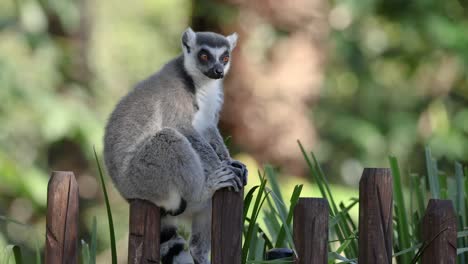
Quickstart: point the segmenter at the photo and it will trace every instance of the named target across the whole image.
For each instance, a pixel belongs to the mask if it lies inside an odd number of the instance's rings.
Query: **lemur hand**
[[[204,195],[208,195],[210,199],[215,191],[227,187],[237,192],[244,186],[241,179],[237,174],[236,170],[239,169],[230,165],[230,162],[224,161],[219,166],[214,172],[208,175],[206,186],[207,190]],[[202,196],[206,198],[206,196]]]
[[[229,163],[229,164],[232,169],[236,174],[242,181],[244,187],[247,184],[248,172],[247,168],[244,164],[239,161],[235,160],[231,160]]]

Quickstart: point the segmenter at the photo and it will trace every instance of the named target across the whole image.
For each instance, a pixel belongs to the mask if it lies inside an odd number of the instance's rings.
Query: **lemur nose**
[[[223,69],[219,68],[216,68],[215,71],[215,73],[221,75],[223,73]]]

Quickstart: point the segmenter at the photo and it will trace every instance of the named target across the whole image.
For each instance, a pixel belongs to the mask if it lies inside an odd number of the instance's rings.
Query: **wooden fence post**
[[[294,222],[293,229],[294,243],[296,247],[298,256],[295,262],[297,264],[326,264],[328,255],[328,232],[329,206],[327,200],[322,198],[300,198],[294,210]]]
[[[382,168],[365,168],[360,182],[359,193],[359,253],[358,262],[361,264],[371,264],[375,263],[388,264],[392,264],[392,229],[393,225],[392,220],[392,212],[393,202],[392,195],[393,191],[392,184],[392,178],[390,169]]]
[[[428,204],[423,220],[422,233],[423,241],[427,244],[427,248],[423,251],[422,260],[423,264],[435,263],[442,264],[449,264],[456,263],[457,237],[457,227],[456,216],[451,200],[445,200],[431,199]]]
[[[135,199],[130,201],[129,239],[128,250],[128,264],[139,264],[160,263],[160,209],[154,204],[144,200]]]
[[[221,189],[214,194],[212,204],[212,216],[211,235],[212,239],[211,258],[213,264],[237,264],[241,263],[242,245],[242,236],[243,224],[242,220],[243,214],[243,190],[236,193],[227,189]]]
[[[78,217],[79,209],[78,186],[73,172],[63,171],[54,171],[51,175],[48,185],[47,204],[46,231],[45,263],[50,264],[61,263],[71,263],[73,264],[78,262]]]

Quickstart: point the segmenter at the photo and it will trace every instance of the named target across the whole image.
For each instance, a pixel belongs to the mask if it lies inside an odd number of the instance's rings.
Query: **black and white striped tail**
[[[177,229],[174,227],[166,227],[161,230],[160,242],[160,246],[161,264],[194,264],[193,260],[188,250],[185,250],[186,241],[182,237],[177,234]]]

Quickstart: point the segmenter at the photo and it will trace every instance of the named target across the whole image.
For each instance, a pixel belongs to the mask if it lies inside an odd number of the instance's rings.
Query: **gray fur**
[[[189,28],[184,33],[181,40],[184,53],[166,64],[161,70],[140,83],[126,96],[119,102],[110,117],[106,128],[104,140],[104,152],[106,167],[116,187],[125,199],[142,199],[150,201],[162,208],[169,216],[181,214],[181,217],[193,217],[193,234],[190,247],[195,263],[209,263],[207,255],[210,249],[211,198],[215,191],[222,188],[229,187],[237,191],[245,185],[246,170],[238,167],[239,162],[232,160],[217,127],[219,113],[222,103],[222,76],[229,71],[230,62],[222,64],[223,72],[221,77],[206,74],[210,67],[219,67],[221,56],[209,65],[202,63],[197,54],[202,47],[213,48],[214,55],[221,53],[220,47],[230,54],[238,37],[233,34],[227,38],[221,35],[209,32],[195,33]],[[182,255],[174,257],[174,263],[179,259],[187,259]],[[162,221],[162,228],[170,221]],[[166,245],[171,245],[174,241],[169,240]],[[173,224],[167,224],[168,229]]]

